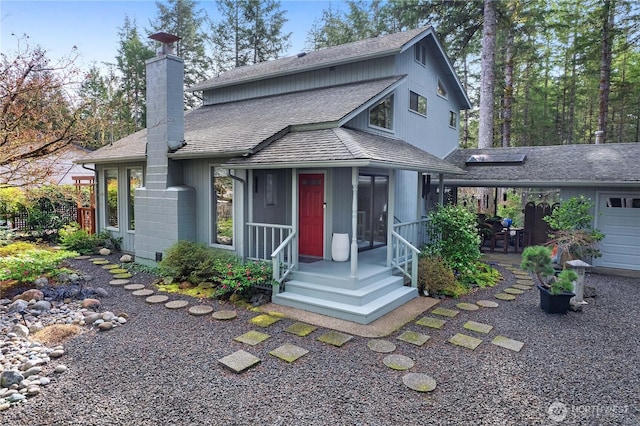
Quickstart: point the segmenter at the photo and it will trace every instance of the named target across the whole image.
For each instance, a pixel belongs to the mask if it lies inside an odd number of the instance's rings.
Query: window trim
[[[449,127],[453,129],[458,129],[458,113],[455,112],[450,110],[449,113],[450,113],[449,118]],[[452,124],[452,119],[454,119],[454,124]]]
[[[426,67],[427,57],[427,48],[425,44],[421,43],[416,43],[414,47],[414,61],[421,65],[421,66]]]
[[[427,117],[428,111],[428,102],[426,97],[418,93],[411,90],[409,90],[410,94],[409,99],[409,109],[410,111],[419,115],[423,117]],[[417,110],[412,108],[412,95],[416,95],[417,99],[417,105],[419,108],[419,102],[420,98],[424,98],[424,102],[425,112],[423,113]]]
[[[440,78],[438,76],[437,83],[436,92],[438,96],[444,99],[448,99],[448,92],[444,84]],[[443,93],[440,92],[442,91]]]
[[[130,199],[131,195],[131,177],[130,172],[133,170],[141,170],[141,185],[135,189],[142,188],[145,186],[145,167],[142,165],[138,166],[128,166],[126,169],[127,200],[127,232],[134,233],[136,229],[131,227],[131,212],[133,211],[135,221],[135,194],[133,200]],[[132,202],[132,204],[129,203]]]
[[[236,228],[235,219],[232,225],[232,241],[230,245],[218,243],[217,240],[217,232],[218,228],[217,219],[214,223],[213,211],[217,212],[217,197],[215,193],[215,180],[216,176],[215,173],[217,169],[228,170],[215,164],[209,164],[209,214],[208,212],[210,229],[209,232],[209,246],[222,249],[234,251],[236,247]],[[234,200],[236,187],[235,180],[231,179],[234,195]],[[232,202],[231,210],[232,218],[234,217],[235,202]]]
[[[118,232],[120,231],[120,204],[119,200],[120,194],[120,190],[119,167],[109,167],[103,169],[103,175],[104,179],[103,186],[104,191],[103,195],[104,205],[104,217],[103,221],[104,225],[104,229],[111,231]],[[115,171],[116,185],[116,214],[117,226],[109,225],[108,187],[108,178],[107,173]]]
[[[368,110],[368,126],[372,128],[387,132],[394,133],[394,126],[395,122],[394,118],[395,108],[395,104],[394,93],[391,93],[378,101],[372,106]],[[371,112],[372,110],[381,105],[388,99],[392,100],[391,101],[390,106],[390,110],[391,110],[389,114],[390,118],[390,126],[389,128],[376,125],[377,124],[372,124],[371,119],[372,119]]]

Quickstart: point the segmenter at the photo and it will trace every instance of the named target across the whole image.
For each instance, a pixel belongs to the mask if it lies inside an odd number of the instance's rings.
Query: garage
[[[621,269],[640,270],[640,192],[631,192],[627,193],[617,192],[603,192],[598,194],[597,210],[595,223],[596,227],[604,233],[606,237],[599,243],[602,257],[593,260],[596,266]]]

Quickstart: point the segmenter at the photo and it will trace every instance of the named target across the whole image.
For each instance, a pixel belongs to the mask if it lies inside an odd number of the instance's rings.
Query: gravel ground
[[[315,339],[327,329],[320,329],[303,338],[282,331],[295,321],[285,319],[261,331],[272,337],[254,348],[231,339],[256,328],[246,321],[257,314],[240,309],[238,319],[228,322],[188,315],[185,310],[172,311],[146,302],[120,287],[108,287],[109,273],[85,261],[73,261],[74,266],[95,276],[94,286],[103,285],[112,295],[102,300],[104,309],[130,314],[128,324],[107,332],[88,331],[65,344],[66,355],[58,361],[70,367],[67,372],[54,378],[41,394],[0,414],[0,425],[334,425],[511,424],[515,425],[550,424],[640,424],[640,340],[639,319],[640,279],[588,274],[586,284],[595,287],[599,293],[581,313],[571,312],[565,316],[549,315],[540,310],[537,290],[528,291],[511,302],[500,302],[499,308],[469,312],[463,311],[438,331],[410,323],[387,338],[397,344],[396,353],[411,357],[416,365],[409,371],[429,374],[438,381],[436,391],[421,394],[405,387],[402,381],[405,372],[388,369],[381,360],[387,355],[373,352],[367,348],[368,338],[355,337],[342,348],[325,345]],[[475,352],[446,343],[468,319],[495,326]],[[226,370],[217,360],[242,348],[262,359],[261,364],[239,375]],[[458,301],[494,300],[493,294],[515,282],[512,274],[499,267],[506,279],[496,288],[483,290],[459,300],[444,299],[440,306],[453,308]],[[286,342],[308,349],[310,353],[290,365],[267,353]],[[395,338],[408,329],[433,336],[422,348],[400,341]],[[489,343],[498,334],[526,343],[519,354]],[[565,420],[555,423],[547,411],[553,402],[561,402],[567,410]],[[142,274],[133,278],[131,282],[148,282],[150,278]],[[215,309],[231,309],[214,301]]]

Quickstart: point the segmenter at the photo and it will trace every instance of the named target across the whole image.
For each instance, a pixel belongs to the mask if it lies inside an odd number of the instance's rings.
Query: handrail
[[[293,233],[293,227],[290,225],[286,225],[248,222],[247,225],[247,259],[252,260],[261,261],[259,260],[269,261],[271,258],[270,254],[289,236]]]
[[[391,266],[401,272],[402,274],[411,279],[411,286],[415,288],[417,287],[418,273],[418,255],[421,252],[408,241],[395,231],[391,231],[393,255],[391,261]],[[409,260],[409,253],[411,253],[411,257]]]
[[[422,247],[430,242],[433,237],[429,218],[423,218],[412,222],[396,223],[393,226],[393,231],[397,232],[401,236],[408,241],[415,247]]]
[[[280,285],[291,271],[294,269],[295,265],[293,258],[293,247],[292,242],[297,234],[293,231],[271,254],[272,261],[273,277],[274,283],[272,293],[277,295],[280,291]]]

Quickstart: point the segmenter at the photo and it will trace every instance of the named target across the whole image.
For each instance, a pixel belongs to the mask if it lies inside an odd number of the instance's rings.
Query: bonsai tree
[[[534,273],[542,285],[547,285],[548,278],[554,275],[555,271],[552,265],[551,249],[545,246],[529,246],[524,249],[522,256],[521,269]]]
[[[569,293],[573,292],[574,285],[572,284],[579,278],[576,272],[572,270],[568,269],[564,269],[556,278],[552,280],[549,290],[552,295],[556,295],[564,293]]]
[[[583,196],[572,197],[565,201],[548,216],[543,218],[550,226],[553,231],[549,236],[550,237],[549,244],[557,245],[561,256],[571,259],[578,258],[597,257],[602,256],[596,244],[603,239],[605,235],[598,230],[592,227],[592,223],[593,217],[590,213],[594,204],[591,200]]]

